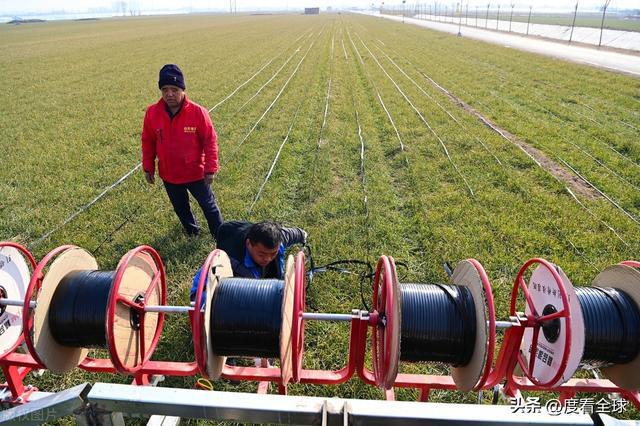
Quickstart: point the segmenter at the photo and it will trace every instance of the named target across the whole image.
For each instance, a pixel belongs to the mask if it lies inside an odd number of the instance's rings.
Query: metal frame
[[[87,382],[57,393],[46,394],[41,398],[36,399],[34,398],[27,404],[20,405],[0,412],[0,424],[13,424],[18,423],[28,425],[38,425],[62,417],[74,414],[76,412],[83,409],[86,403],[85,400],[91,386]]]
[[[95,385],[89,395],[90,404],[86,408],[92,416],[102,416],[104,412],[128,412],[131,403],[137,401],[147,408],[137,414],[157,414],[182,415],[183,406],[204,418],[274,422],[317,422],[319,412],[326,423],[335,424],[349,420],[350,424],[368,423],[403,424],[430,419],[437,424],[461,421],[468,411],[475,413],[468,420],[474,424],[496,424],[509,416],[493,413],[485,419],[479,411],[486,410],[477,406],[446,404],[433,413],[427,404],[416,410],[404,405],[387,405],[377,401],[340,400],[306,397],[285,397],[273,395],[251,395],[232,393],[154,388],[100,383]],[[355,310],[349,315],[304,313],[304,256],[301,251],[296,260],[296,288],[294,322],[297,326],[292,338],[295,343],[294,359],[297,360],[294,377],[296,382],[315,384],[343,384],[355,374],[365,383],[376,386],[388,372],[387,349],[383,339],[373,340],[373,346],[381,356],[371,372],[365,364],[369,326],[374,337],[379,326],[380,314],[391,310],[389,303],[395,298],[383,291],[385,299],[373,305],[381,309],[371,312]],[[521,291],[525,299],[530,304],[521,274],[533,263],[545,263],[540,259],[532,259],[523,266],[513,286],[511,315],[495,365],[490,361],[476,390],[491,388],[505,382],[504,393],[513,397],[520,391],[542,390],[560,393],[560,400],[571,398],[578,392],[619,393],[640,409],[640,392],[621,389],[608,380],[572,379],[560,386],[548,387],[513,374],[519,362],[519,349],[525,329],[530,326],[539,329],[541,321],[549,318],[515,313],[515,301]],[[0,359],[0,366],[7,381],[0,389],[4,404],[19,406],[1,413],[0,420],[13,413],[14,419],[39,409],[58,407],[62,412],[76,403],[81,392],[77,387],[52,395],[40,392],[35,387],[24,385],[24,377],[32,370],[44,368],[34,351],[29,336],[31,317],[30,310],[33,294],[39,291],[44,267],[52,257],[72,246],[62,246],[49,253],[35,268],[23,305],[24,339],[28,349],[28,354],[12,352]],[[348,356],[344,367],[335,371],[303,369],[304,320],[351,320]],[[139,364],[130,372],[134,385],[151,385],[155,376],[192,376],[202,372],[204,351],[199,350],[201,316],[191,312],[195,351],[195,361],[151,361],[152,344]],[[420,390],[419,402],[427,401],[432,389],[457,390],[456,385],[450,375],[397,374],[385,391],[385,398],[390,401],[395,399],[393,387],[414,388]],[[279,394],[287,394],[287,386],[282,381],[280,368],[264,365],[260,367],[238,367],[225,365],[221,376],[231,380],[260,381],[258,393],[265,393],[269,382],[277,383]],[[124,373],[112,359],[86,358],[78,367],[89,372]],[[376,277],[385,271],[384,283],[396,282],[395,267],[379,268]],[[155,259],[159,271],[149,288],[158,283],[166,286],[161,259]],[[158,406],[157,399],[169,395],[165,405],[176,409],[169,412]],[[202,276],[195,306],[201,306]],[[104,423],[118,423],[120,418],[109,415]],[[147,247],[140,247],[129,252],[130,256],[140,251],[153,250]],[[567,308],[556,315],[569,317],[570,313]],[[245,418],[226,417],[237,412]],[[533,367],[523,364],[525,375]],[[208,266],[215,250],[204,263]],[[495,331],[489,339],[489,344],[495,340]],[[554,416],[555,424],[565,424]],[[121,264],[127,264],[126,255]],[[387,315],[386,321],[394,320]],[[370,407],[368,412],[362,407]]]
[[[151,416],[150,424],[161,416],[170,416],[173,422],[177,422],[177,417],[259,423],[331,425],[407,425],[418,424],[453,425],[462,422],[468,425],[517,425],[524,424],[569,425],[626,424],[610,418],[593,418],[588,415],[578,414],[551,415],[544,412],[533,414],[514,413],[509,406],[455,404],[365,400],[276,395],[259,395],[246,393],[222,392],[102,383],[91,385],[86,383],[45,397],[31,403],[0,412],[0,424],[11,424],[19,421],[24,424],[38,424],[74,414],[79,424],[121,424],[124,416]]]

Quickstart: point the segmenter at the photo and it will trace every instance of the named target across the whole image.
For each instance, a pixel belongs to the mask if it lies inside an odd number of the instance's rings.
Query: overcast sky
[[[92,8],[110,8],[118,1],[124,1],[129,9],[139,9],[143,11],[186,9],[228,9],[230,0],[0,0],[0,14],[15,14],[33,12],[47,12],[63,10],[67,12],[85,12]],[[330,6],[337,8],[346,8],[351,6],[366,7],[380,7],[380,0],[375,1],[367,0],[289,0],[267,0],[263,1],[253,0],[236,0],[238,11],[244,10],[272,8],[276,9],[297,8],[316,6],[323,8]],[[562,8],[570,10],[575,6],[575,0],[559,0],[555,1],[539,0],[463,0],[463,3],[471,6],[482,5],[486,7],[487,3],[500,4],[506,6],[514,2],[517,7],[528,9],[529,5],[539,8]],[[612,0],[610,8],[640,8],[640,0]],[[602,5],[606,0],[579,0],[579,9],[591,9]],[[455,4],[458,0],[438,0],[438,4]],[[400,4],[402,0],[385,0],[386,5]],[[406,0],[406,5],[414,5],[415,1]],[[424,0],[419,3],[434,3],[434,0]]]

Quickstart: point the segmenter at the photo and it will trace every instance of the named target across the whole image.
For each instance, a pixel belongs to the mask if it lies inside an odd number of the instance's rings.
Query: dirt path
[[[542,168],[550,173],[558,179],[568,185],[573,192],[593,200],[602,197],[592,186],[551,159],[538,149],[528,144],[512,133],[500,127],[477,110],[453,94],[423,73],[421,74],[431,83],[433,87],[445,94],[452,102],[476,118],[507,141],[515,145],[523,151]]]

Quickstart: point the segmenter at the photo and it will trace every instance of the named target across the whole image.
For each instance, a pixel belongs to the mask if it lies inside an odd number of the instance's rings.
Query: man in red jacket
[[[158,83],[162,96],[160,100],[147,108],[144,120],[142,135],[142,162],[146,180],[150,185],[155,183],[155,160],[158,159],[158,172],[175,211],[188,235],[198,235],[199,227],[190,207],[188,192],[190,192],[202,209],[208,223],[209,230],[214,238],[223,220],[211,187],[214,175],[218,169],[218,155],[217,136],[207,110],[201,106],[189,100],[184,91],[186,87],[183,74],[176,64],[167,64],[160,70]]]

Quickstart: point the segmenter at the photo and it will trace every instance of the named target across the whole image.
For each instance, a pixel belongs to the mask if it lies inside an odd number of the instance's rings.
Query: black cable
[[[454,271],[451,265],[448,261],[443,261],[443,267],[448,277],[451,278],[453,274]]]
[[[309,285],[311,281],[313,273],[311,272],[315,270],[315,262],[313,256],[311,247],[306,243],[303,246],[303,251],[306,251],[306,258],[309,264],[309,273],[311,276],[309,279]]]
[[[360,274],[359,284],[360,290],[361,302],[363,307],[365,311],[370,312],[370,308],[366,301],[363,291],[363,285],[366,279],[369,278],[369,287],[373,292],[373,276],[374,278],[373,268],[369,265],[370,269],[370,273],[364,273]]]
[[[116,271],[76,271],[68,274],[61,280],[51,300],[48,317],[49,325],[53,338],[61,345],[70,347],[101,348],[106,347],[106,335],[105,331],[106,317],[106,311],[109,295]]]
[[[96,256],[105,243],[110,242],[115,234],[131,221],[131,220],[137,213],[140,209],[140,205],[129,215],[127,215],[124,221],[123,221],[117,226],[91,251],[92,255]]]
[[[359,281],[360,294],[362,305],[366,311],[370,311],[369,307],[364,296],[363,285],[368,278],[370,284],[368,288],[372,289],[372,286],[374,274],[373,266],[368,262],[354,259],[345,259],[331,262],[327,264],[317,267],[312,267],[308,274],[311,278],[315,274],[330,271],[346,274],[351,274],[358,275]],[[342,265],[346,266],[349,265],[357,265],[366,267],[366,271],[354,272],[349,269],[338,267]]]
[[[225,278],[221,280],[214,293],[210,324],[212,349],[215,354],[221,356],[246,356],[268,358],[280,358],[279,342],[282,317],[282,304],[284,281],[272,279]]]
[[[402,303],[401,308],[402,323],[401,340],[401,360],[408,361],[432,361],[443,362],[456,366],[463,366],[468,364],[473,354],[476,332],[476,321],[474,301],[470,290],[463,286],[434,284],[418,284],[408,283],[400,284],[401,298]]]
[[[403,281],[406,277],[406,273],[408,273],[409,269],[408,263],[407,263],[403,261],[395,261],[396,268],[399,269],[398,267],[400,267],[404,269],[405,273],[404,275],[400,275],[398,272],[398,279],[399,281]]]
[[[592,364],[621,364],[633,361],[640,351],[640,312],[638,307],[631,297],[623,291],[615,288],[591,287],[575,287],[576,295],[580,305],[584,319],[585,333],[585,345],[582,360]]]

